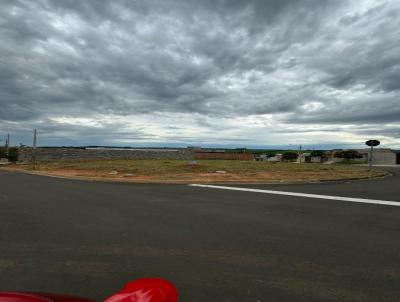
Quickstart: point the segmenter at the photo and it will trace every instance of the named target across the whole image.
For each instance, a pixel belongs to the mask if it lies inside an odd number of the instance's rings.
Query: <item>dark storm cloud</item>
[[[195,113],[216,117],[235,117],[251,115],[271,114],[284,123],[385,123],[398,121],[400,114],[400,5],[396,0],[360,1],[280,0],[223,1],[153,0],[144,1],[68,0],[51,1],[3,0],[0,15],[0,120],[15,122],[35,122],[59,116],[73,117],[107,115],[121,116],[156,112],[177,113]],[[52,122],[50,128],[58,133],[56,122]]]

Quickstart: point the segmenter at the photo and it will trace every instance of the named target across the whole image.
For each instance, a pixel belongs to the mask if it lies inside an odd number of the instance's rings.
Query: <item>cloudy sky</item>
[[[0,0],[0,139],[10,132],[13,143],[31,144],[33,128],[38,128],[40,145],[69,145],[162,146],[166,145],[263,146],[289,146],[301,144],[317,148],[323,146],[361,146],[364,141],[371,138],[380,139],[385,147],[400,148],[400,0],[119,0]]]

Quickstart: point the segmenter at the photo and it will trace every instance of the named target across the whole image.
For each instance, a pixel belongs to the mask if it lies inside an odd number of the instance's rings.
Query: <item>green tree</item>
[[[298,153],[293,151],[288,151],[284,152],[282,156],[283,160],[288,161],[292,160],[296,160],[298,156]]]
[[[346,160],[347,161],[351,161],[349,160],[356,159],[364,157],[358,151],[354,150],[342,150],[344,151],[339,151],[335,152],[335,153],[334,157],[338,158],[342,158]]]
[[[15,147],[12,147],[8,149],[8,157],[9,161],[13,162],[17,162],[18,160],[19,153],[19,149]]]
[[[324,151],[319,150],[315,150],[311,152],[310,156],[313,157],[322,157],[324,155]]]

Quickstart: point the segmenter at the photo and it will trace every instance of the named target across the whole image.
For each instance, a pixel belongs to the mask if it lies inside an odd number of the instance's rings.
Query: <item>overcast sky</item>
[[[0,140],[9,132],[13,143],[31,144],[33,128],[38,128],[40,145],[110,145],[155,146],[172,145],[287,146],[300,144],[317,148],[323,146],[361,146],[366,139],[378,138],[385,147],[400,148],[400,1],[396,0],[190,0],[0,0]]]

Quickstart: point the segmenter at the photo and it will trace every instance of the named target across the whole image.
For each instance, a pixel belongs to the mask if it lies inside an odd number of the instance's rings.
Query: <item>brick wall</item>
[[[211,159],[232,160],[252,160],[254,159],[254,155],[250,153],[232,153],[212,152],[195,152],[194,154],[194,158],[197,159]]]
[[[79,148],[36,148],[36,160],[39,161],[72,160],[106,159],[168,159],[172,160],[174,159],[189,160],[193,159],[193,151],[186,149],[123,149]],[[30,161],[32,157],[32,148],[21,148],[19,151],[19,161]]]

